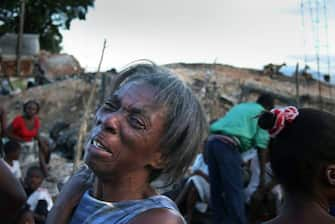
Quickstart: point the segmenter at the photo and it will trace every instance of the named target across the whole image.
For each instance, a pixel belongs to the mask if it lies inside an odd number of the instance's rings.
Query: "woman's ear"
[[[155,152],[150,163],[150,166],[155,169],[160,169],[164,168],[164,167],[166,163],[165,159],[163,157],[161,152],[159,151],[157,152]]]
[[[335,187],[335,164],[330,164],[332,165],[328,165],[326,168],[326,177],[327,181],[331,186]]]

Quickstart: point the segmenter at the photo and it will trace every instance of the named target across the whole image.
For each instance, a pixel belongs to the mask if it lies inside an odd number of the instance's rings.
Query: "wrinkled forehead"
[[[158,89],[152,85],[146,82],[139,80],[140,81],[136,80],[135,81],[131,81],[126,83],[121,86],[113,93],[112,94],[110,98],[116,100],[122,101],[126,101],[131,100],[133,103],[147,107],[156,108],[161,108],[162,105],[156,100],[156,96],[158,93]]]

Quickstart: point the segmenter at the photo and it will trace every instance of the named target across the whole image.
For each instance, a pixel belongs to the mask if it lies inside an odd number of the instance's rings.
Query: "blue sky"
[[[323,14],[320,10],[320,26],[316,27],[312,24],[308,1],[305,1],[304,14],[304,27],[302,23],[300,0],[255,0],[251,1],[241,0],[171,0],[167,1],[155,0],[132,1],[128,0],[97,0],[94,8],[89,11],[86,21],[73,21],[70,31],[63,31],[63,52],[73,54],[87,70],[94,71],[97,67],[104,38],[107,38],[107,47],[103,64],[103,69],[114,67],[119,68],[134,60],[142,58],[150,59],[160,64],[179,62],[199,62],[210,63],[214,62],[252,68],[259,68],[270,62],[279,64],[283,62],[293,65],[298,61],[303,64],[305,54],[312,67],[315,56],[315,29],[320,28],[319,37],[321,43],[326,43]],[[320,46],[320,55],[327,60],[326,53],[330,54],[333,60],[335,55],[331,41],[335,38],[334,22],[335,1],[325,0],[314,0],[314,3],[318,1],[321,11],[324,1],[328,6],[328,33],[329,43],[328,51],[324,46]],[[327,70],[327,64],[322,64],[321,69]]]

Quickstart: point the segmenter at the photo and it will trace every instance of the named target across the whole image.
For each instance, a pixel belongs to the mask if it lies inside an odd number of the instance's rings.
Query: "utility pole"
[[[21,57],[22,39],[24,24],[25,5],[25,1],[27,0],[21,0],[20,13],[19,25],[19,29],[17,37],[17,41],[16,56],[16,74],[19,78],[20,74],[21,66],[21,60],[20,62]]]
[[[299,88],[299,63],[297,63],[296,66],[295,76],[296,92],[296,103],[297,107],[300,107],[300,103]]]

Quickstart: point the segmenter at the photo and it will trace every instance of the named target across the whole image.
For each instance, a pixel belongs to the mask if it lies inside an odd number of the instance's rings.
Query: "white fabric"
[[[37,164],[39,160],[38,155],[38,145],[36,141],[32,141],[28,142],[21,142],[21,151],[19,160],[20,162],[21,168],[23,172],[24,175],[28,168],[34,164]]]
[[[248,186],[245,188],[244,193],[245,191],[246,202],[249,203],[251,197],[255,191],[256,191],[259,184],[260,170],[259,165],[259,161],[257,151],[258,150],[252,149],[242,154],[242,158],[244,162],[251,160],[250,168],[251,172],[251,177]],[[281,202],[283,198],[283,194],[280,185],[276,185],[272,190],[276,197],[277,202],[277,208],[279,207],[278,206]],[[269,161],[265,166],[265,182],[268,183],[271,181],[272,177],[272,172]]]
[[[35,210],[39,200],[46,200],[47,204],[47,208],[49,212],[50,211],[53,205],[53,202],[51,196],[48,191],[47,189],[40,187],[30,195],[26,203],[30,205],[30,209],[33,211]]]
[[[12,163],[14,164],[12,166],[6,162],[6,161],[2,159],[7,166],[14,175],[16,178],[20,179],[22,176],[20,165],[19,161],[15,160],[14,159]]]
[[[207,176],[209,175],[208,166],[205,162],[203,158],[203,156],[201,152],[200,154],[198,154],[191,168],[192,173],[196,171],[197,170],[199,170],[206,174]]]
[[[210,187],[209,182],[205,180],[202,176],[196,175],[192,175],[188,180],[187,184],[193,183],[199,195],[201,201],[196,203],[196,207],[198,210],[199,211],[203,213],[206,212],[207,208],[208,208],[208,204],[210,196]]]
[[[198,193],[201,200],[201,201],[196,203],[196,209],[202,213],[206,212],[207,209],[210,196],[210,187],[209,182],[203,177],[198,175],[194,175],[190,177],[189,178],[186,184],[188,184],[193,183]],[[203,154],[198,154],[191,168],[192,173],[196,171],[197,170],[199,170],[208,176],[209,175],[208,166],[205,162],[203,158]]]
[[[260,180],[259,179],[260,173],[259,164],[259,160],[257,155],[257,151],[255,149],[251,149],[244,154],[242,154],[242,158],[244,162],[251,160],[250,168],[251,174],[250,180],[248,186],[244,189],[246,201],[247,203],[249,202],[252,195],[257,189]]]

